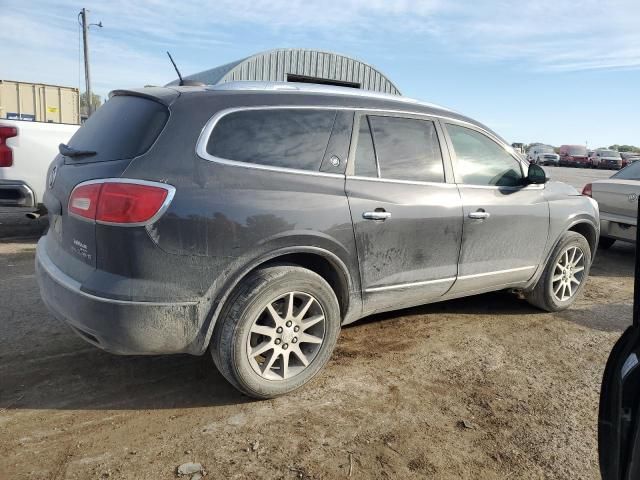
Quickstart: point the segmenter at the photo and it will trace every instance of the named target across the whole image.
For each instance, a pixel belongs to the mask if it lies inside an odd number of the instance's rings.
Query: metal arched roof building
[[[397,95],[402,95],[392,81],[375,68],[361,61],[339,54],[307,49],[275,49],[260,53],[208,70],[184,77],[184,79],[214,85],[232,81],[269,81],[314,83],[344,86]],[[178,79],[168,85],[178,85]]]

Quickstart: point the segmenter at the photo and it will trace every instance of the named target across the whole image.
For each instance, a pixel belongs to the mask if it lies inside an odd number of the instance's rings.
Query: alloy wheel
[[[269,302],[255,320],[251,327],[246,346],[248,359],[254,372],[267,380],[282,380],[291,378],[300,373],[309,366],[321,349],[325,336],[325,314],[318,300],[310,294],[301,292],[289,292]]]
[[[584,279],[585,269],[585,261],[584,254],[580,248],[576,246],[571,246],[564,251],[560,256],[554,268],[552,280],[552,288],[554,297],[561,302],[569,300],[577,291]]]

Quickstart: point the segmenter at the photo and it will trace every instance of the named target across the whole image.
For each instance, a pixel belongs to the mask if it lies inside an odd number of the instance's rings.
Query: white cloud
[[[495,64],[516,63],[524,69],[553,72],[604,69],[640,69],[640,2],[632,0],[533,0],[526,2],[491,1],[481,2],[468,0],[454,3],[444,0],[331,0],[320,2],[300,0],[233,1],[117,0],[102,2],[86,0],[93,21],[102,20],[106,28],[91,31],[92,66],[96,89],[104,95],[109,89],[122,86],[165,83],[175,78],[163,50],[180,52],[178,61],[184,73],[192,73],[255,51],[285,44],[311,46],[321,41],[323,45],[337,45],[334,50],[350,53],[371,51],[393,50],[398,45],[411,45],[418,51],[421,44],[468,61]],[[74,0],[61,0],[52,5],[47,2],[5,0],[0,20],[1,62],[5,76],[17,79],[67,84],[78,84],[78,28],[76,16],[82,5]]]

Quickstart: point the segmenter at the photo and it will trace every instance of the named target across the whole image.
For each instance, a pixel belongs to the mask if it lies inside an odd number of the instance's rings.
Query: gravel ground
[[[557,314],[541,313],[508,293],[495,293],[371,317],[344,329],[332,361],[320,376],[308,386],[288,396],[270,401],[254,402],[233,390],[216,371],[209,356],[117,357],[89,346],[49,315],[37,295],[33,266],[34,243],[0,243],[0,300],[3,310],[0,332],[0,473],[1,479],[174,478],[177,466],[190,461],[201,462],[211,478],[349,478],[402,478],[475,479],[514,478],[597,479],[596,425],[599,382],[609,350],[631,318],[633,247],[616,244],[610,251],[600,252],[583,298],[570,310]]]
[[[176,467],[187,462],[201,462],[209,478],[386,478],[483,479],[594,479],[598,478],[596,432],[598,395],[604,363],[616,339],[631,320],[634,247],[622,243],[599,253],[583,297],[570,310],[557,314],[541,313],[508,293],[489,294],[375,316],[343,329],[336,352],[326,369],[308,386],[286,397],[257,403],[239,394],[221,378],[208,356],[117,357],[89,346],[49,315],[38,296],[33,267],[35,241],[5,242],[0,244],[0,470],[0,479],[85,479],[90,478],[143,479],[176,478]],[[574,185],[583,181],[581,174],[603,173],[552,168],[555,177],[566,173]]]

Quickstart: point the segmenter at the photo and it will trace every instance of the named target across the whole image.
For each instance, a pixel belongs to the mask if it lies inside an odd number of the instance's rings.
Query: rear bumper
[[[601,218],[600,224],[601,226],[601,230],[600,235],[604,237],[611,238],[618,240],[635,243],[636,239],[636,226],[631,224],[617,221],[605,218]]]
[[[35,192],[27,184],[21,181],[4,180],[0,180],[0,208],[8,210],[11,209],[35,209],[37,206]]]
[[[80,284],[57,268],[48,256],[45,247],[46,236],[39,240],[36,252],[36,275],[43,301],[55,317],[71,326],[73,330],[88,342],[111,353],[122,354],[137,354],[200,353],[201,349],[197,341],[199,330],[198,302],[186,302],[172,303],[125,301],[100,297],[84,292]]]

